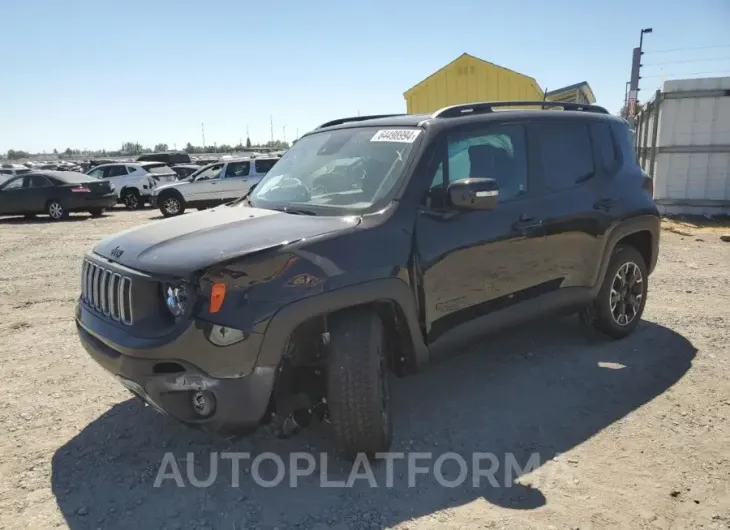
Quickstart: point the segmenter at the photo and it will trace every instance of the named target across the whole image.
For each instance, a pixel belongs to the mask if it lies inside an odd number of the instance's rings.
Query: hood
[[[102,241],[93,248],[94,252],[109,260],[130,268],[154,274],[182,277],[210,265],[248,254],[355,226],[361,221],[355,217],[339,217],[294,215],[272,210],[235,206],[221,206],[216,208],[156,221],[121,232]]]

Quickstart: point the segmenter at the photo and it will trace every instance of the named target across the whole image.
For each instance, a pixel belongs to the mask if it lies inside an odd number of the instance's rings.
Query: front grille
[[[87,304],[100,313],[124,324],[129,325],[133,324],[132,305],[132,280],[128,277],[104,268],[85,259],[82,266],[82,285],[81,294],[82,298]]]

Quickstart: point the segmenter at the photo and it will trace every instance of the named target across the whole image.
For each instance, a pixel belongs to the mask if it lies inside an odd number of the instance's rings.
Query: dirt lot
[[[219,441],[182,427],[129,399],[130,395],[96,365],[77,342],[72,316],[82,253],[104,236],[150,220],[156,211],[116,212],[98,220],[79,215],[64,223],[0,219],[0,369],[5,395],[0,407],[0,528],[282,528],[682,528],[730,528],[730,243],[720,242],[718,234],[683,226],[681,232],[664,231],[659,265],[652,279],[645,320],[632,338],[613,343],[581,330],[574,318],[558,318],[497,336],[421,375],[394,383],[396,435],[393,451],[514,453],[518,460],[537,453],[541,465],[514,483],[472,485],[471,480],[456,488],[442,488],[433,477],[421,477],[414,489],[409,487],[398,465],[393,488],[386,488],[382,465],[374,470],[380,488],[370,488],[364,479],[347,489],[320,487],[319,473],[300,479],[296,489],[286,480],[272,489],[256,485],[244,471],[239,487],[232,487],[230,465],[209,488],[176,487],[172,480],[153,488],[165,451],[171,451],[184,470],[188,459],[204,479],[210,451],[276,452],[286,461],[290,452],[330,450],[322,430],[313,429],[285,441],[265,430],[240,441]],[[329,480],[346,480],[351,468],[331,457]]]

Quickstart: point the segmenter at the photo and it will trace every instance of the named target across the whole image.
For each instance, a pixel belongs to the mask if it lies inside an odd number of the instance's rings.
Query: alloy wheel
[[[170,197],[164,201],[163,206],[166,212],[171,215],[177,215],[180,211],[180,204],[178,200],[174,197]]]
[[[627,326],[636,318],[640,310],[643,298],[644,283],[641,270],[637,264],[633,262],[625,262],[618,270],[612,282],[610,294],[610,307],[612,316],[615,323],[620,326]]]
[[[60,203],[56,202],[52,202],[48,208],[48,212],[51,218],[55,220],[58,220],[62,218],[64,213],[63,208]]]

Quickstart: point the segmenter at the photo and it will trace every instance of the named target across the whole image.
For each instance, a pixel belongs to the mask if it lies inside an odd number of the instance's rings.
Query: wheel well
[[[652,257],[652,236],[650,232],[646,230],[633,233],[626,236],[617,242],[617,245],[624,245],[631,246],[638,250],[642,256],[647,267],[650,267]]]
[[[160,199],[161,198],[172,195],[176,196],[179,200],[184,201],[184,199],[182,195],[178,190],[174,189],[164,189],[166,190],[162,190],[159,194]]]
[[[279,365],[275,387],[267,414],[268,419],[274,412],[285,415],[308,401],[310,407],[327,393],[323,378],[328,350],[328,319],[338,313],[357,307],[368,307],[377,313],[382,320],[384,326],[390,369],[400,377],[416,372],[416,359],[415,350],[402,308],[396,303],[390,300],[379,300],[342,309],[329,313],[312,317],[299,324],[290,335]],[[307,395],[308,399],[302,401],[302,395]]]
[[[140,194],[139,189],[133,186],[129,186],[127,187],[123,187],[120,191],[120,196],[126,193],[133,193]]]

